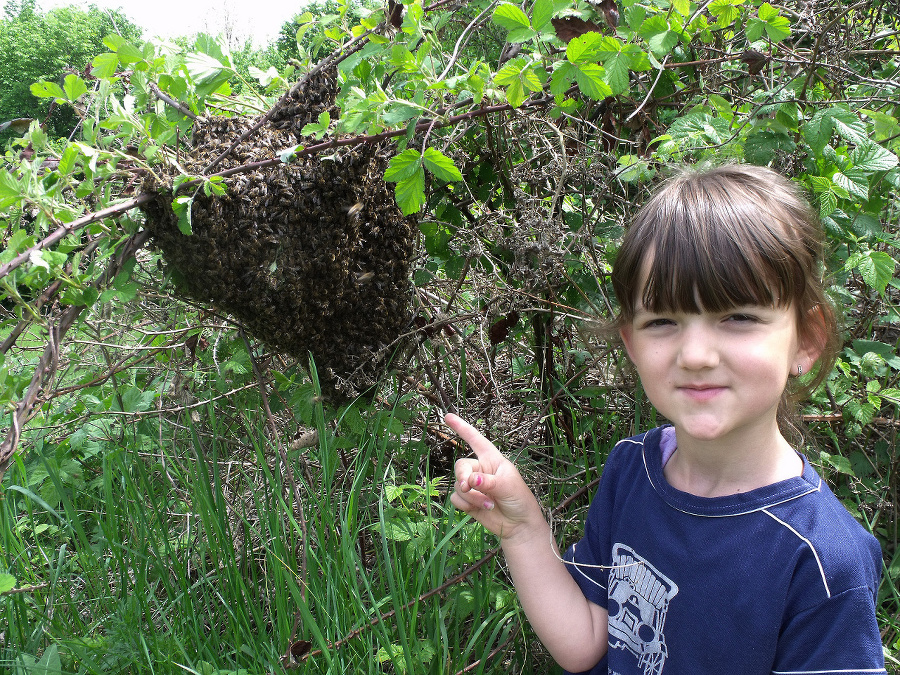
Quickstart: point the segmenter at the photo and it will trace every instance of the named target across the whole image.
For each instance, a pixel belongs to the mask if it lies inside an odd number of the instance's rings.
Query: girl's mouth
[[[724,391],[726,387],[715,385],[702,385],[685,385],[678,388],[686,396],[692,400],[700,402],[711,400]]]

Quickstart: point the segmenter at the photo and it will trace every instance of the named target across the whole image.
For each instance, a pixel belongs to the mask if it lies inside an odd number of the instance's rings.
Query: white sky
[[[240,44],[250,38],[258,46],[263,46],[276,37],[282,24],[303,11],[306,0],[91,0],[38,0],[37,6],[44,11],[61,6],[76,6],[86,8],[91,3],[100,8],[118,9],[134,23],[145,29],[145,37],[161,37],[165,38],[206,32],[218,36],[228,25]]]

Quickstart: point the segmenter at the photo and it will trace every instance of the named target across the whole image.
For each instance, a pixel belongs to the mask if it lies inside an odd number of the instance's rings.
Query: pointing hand
[[[455,465],[455,490],[450,499],[456,508],[471,515],[487,529],[506,541],[525,534],[531,530],[531,526],[545,523],[541,507],[516,468],[494,445],[472,426],[454,414],[446,414],[444,422],[474,450],[475,458],[459,459]]]

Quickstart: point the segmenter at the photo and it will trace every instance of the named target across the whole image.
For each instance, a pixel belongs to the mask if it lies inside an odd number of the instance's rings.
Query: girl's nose
[[[715,338],[712,332],[701,326],[691,326],[684,331],[677,358],[678,366],[685,369],[692,370],[702,369],[715,367],[719,362],[719,355]]]

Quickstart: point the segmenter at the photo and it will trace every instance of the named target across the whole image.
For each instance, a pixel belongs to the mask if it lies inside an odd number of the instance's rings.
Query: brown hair
[[[661,186],[634,218],[615,260],[611,279],[621,309],[614,325],[619,328],[632,320],[639,303],[653,312],[721,312],[744,304],[796,308],[799,337],[823,349],[811,376],[802,385],[792,384],[782,402],[782,416],[788,412],[791,402],[807,397],[828,375],[834,364],[839,344],[835,313],[825,292],[822,280],[824,237],[817,217],[796,185],[773,170],[756,166],[731,164],[704,170],[683,170]]]

